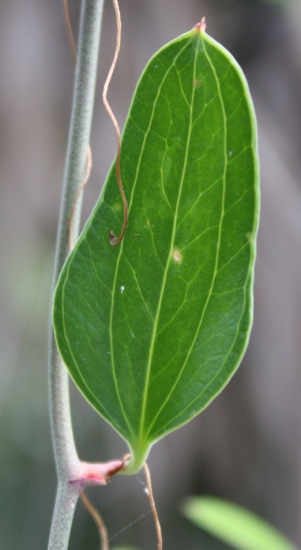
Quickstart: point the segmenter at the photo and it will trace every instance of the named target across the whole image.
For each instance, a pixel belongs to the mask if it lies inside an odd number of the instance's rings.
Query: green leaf
[[[132,455],[129,471],[135,472],[143,465],[152,443],[187,422],[207,406],[226,384],[240,363],[246,347],[252,320],[252,294],[256,236],[258,220],[258,172],[255,116],[247,85],[241,70],[230,54],[198,27],[168,44],[151,59],[138,84],[127,121],[122,142],[121,172],[129,209],[129,220],[124,239],[119,246],[111,247],[108,236],[112,229],[118,236],[122,224],[123,212],[113,165],[99,200],[79,240],[64,266],[55,294],[54,325],[59,350],[76,384],[91,404],[128,442]]]
[[[217,498],[204,496],[202,497],[193,497],[189,498],[184,502],[183,511],[185,516],[197,525],[217,537],[237,550],[298,550],[296,546],[283,536],[278,530],[256,515],[243,508]]]

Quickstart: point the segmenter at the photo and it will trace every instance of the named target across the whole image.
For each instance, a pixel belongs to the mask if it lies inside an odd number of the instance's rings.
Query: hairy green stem
[[[54,512],[52,520],[52,524],[48,548],[50,550],[67,550],[71,529],[75,508],[79,495],[78,488],[64,482],[59,482],[58,487]]]
[[[103,0],[83,0],[82,7],[74,93],[67,155],[56,252],[54,279],[55,285],[69,251],[69,232],[70,218],[80,185],[84,179],[93,110],[100,34],[103,6]],[[50,536],[48,550],[67,550],[75,505],[81,490],[80,485],[76,486],[70,480],[75,478],[80,464],[78,459],[73,436],[69,399],[68,373],[58,353],[52,329],[50,341],[49,375],[51,420],[53,442],[58,480],[58,490]],[[81,204],[80,199],[77,203],[72,223],[73,241],[77,238],[78,234]]]

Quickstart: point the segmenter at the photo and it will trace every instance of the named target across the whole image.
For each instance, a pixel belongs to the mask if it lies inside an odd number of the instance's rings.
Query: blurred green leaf
[[[296,546],[282,535],[277,529],[253,513],[243,508],[223,500],[217,498],[204,496],[205,497],[192,497],[185,500],[183,507],[183,512],[186,517],[194,523],[231,546],[238,550],[298,550]]]
[[[133,459],[129,471],[140,469],[153,442],[187,422],[205,408],[222,389],[238,367],[246,347],[251,327],[253,275],[258,214],[257,150],[255,117],[247,85],[241,70],[230,54],[198,27],[170,43],[154,56],[144,71],[136,90],[122,140],[121,172],[129,209],[129,220],[124,239],[118,247],[109,244],[109,231],[120,232],[123,211],[113,166],[100,198],[77,244],[65,264],[55,293],[54,326],[59,350],[75,382],[91,404],[128,441]]]

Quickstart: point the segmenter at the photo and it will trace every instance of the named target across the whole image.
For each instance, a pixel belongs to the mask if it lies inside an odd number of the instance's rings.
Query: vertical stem
[[[72,112],[64,179],[62,200],[57,241],[54,280],[55,285],[68,253],[70,216],[77,196],[78,190],[84,177],[87,157],[87,148],[89,143],[94,99],[100,34],[103,6],[103,0],[83,0],[82,5],[78,51]],[[58,353],[52,329],[50,339],[49,375],[50,393],[50,407],[52,434],[56,465],[59,484],[48,550],[67,550],[74,509],[80,491],[75,488],[69,481],[72,477],[79,462],[73,437],[69,399],[68,373]],[[74,243],[78,235],[81,205],[82,201],[78,200],[73,217],[72,230]]]
[[[73,484],[69,484],[65,482],[59,482],[56,499],[54,512],[53,516],[49,541],[48,550],[67,550],[71,529],[75,508],[79,496],[78,490]]]

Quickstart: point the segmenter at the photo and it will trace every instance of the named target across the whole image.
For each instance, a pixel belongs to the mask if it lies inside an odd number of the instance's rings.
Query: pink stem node
[[[73,478],[68,481],[78,486],[82,489],[90,485],[95,486],[103,485],[107,485],[110,481],[112,477],[120,471],[124,466],[124,460],[113,460],[108,462],[102,463],[92,463],[80,462],[78,467],[76,473]]]

